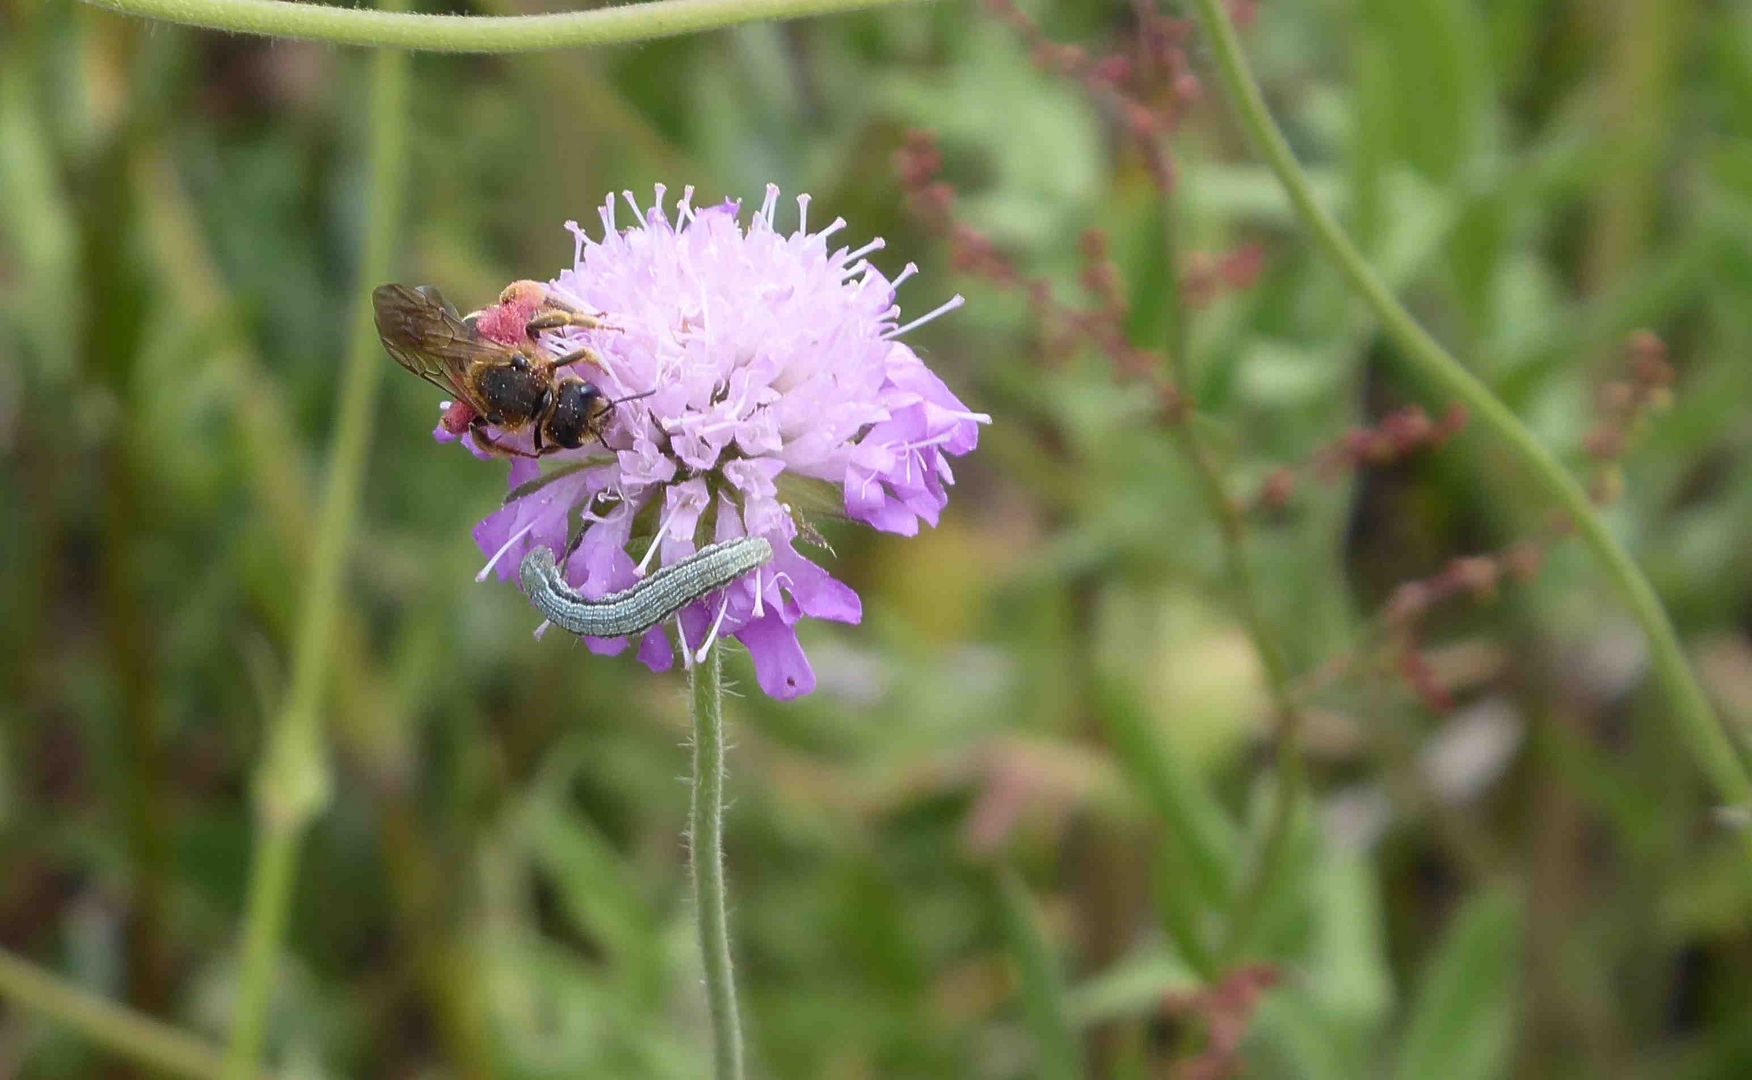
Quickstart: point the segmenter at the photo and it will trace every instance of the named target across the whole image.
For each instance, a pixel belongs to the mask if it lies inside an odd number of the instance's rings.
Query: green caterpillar
[[[579,636],[610,638],[642,633],[698,600],[772,560],[773,552],[768,540],[760,537],[743,537],[710,545],[672,564],[665,565],[627,589],[591,601],[565,583],[552,550],[540,547],[530,552],[520,564],[520,579],[533,605],[554,625]]]

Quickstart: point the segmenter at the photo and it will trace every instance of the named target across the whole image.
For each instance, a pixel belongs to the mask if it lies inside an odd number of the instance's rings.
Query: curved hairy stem
[[[1221,82],[1242,126],[1283,186],[1300,221],[1375,314],[1398,347],[1392,354],[1414,377],[1467,407],[1475,422],[1499,442],[1523,473],[1566,515],[1626,603],[1649,641],[1652,662],[1685,745],[1722,798],[1733,805],[1752,805],[1752,782],[1744,763],[1691,672],[1674,629],[1653,589],[1621,544],[1610,533],[1578,483],[1507,407],[1438,343],[1395,298],[1333,218],[1317,202],[1308,179],[1274,121],[1243,56],[1239,40],[1218,0],[1192,0],[1192,7],[1211,46]]]
[[[457,53],[510,53],[629,42],[675,36],[751,22],[790,19],[892,5],[913,0],[662,0],[575,12],[520,16],[467,16],[414,14],[279,0],[86,0],[95,5],[133,15],[212,29],[345,44]]]
[[[691,669],[691,691],[693,722],[693,762],[690,851],[696,913],[712,1025],[715,1080],[742,1080],[742,1044],[727,921],[727,891],[724,875],[722,844],[723,789],[725,749],[722,714],[721,646],[714,643]]]

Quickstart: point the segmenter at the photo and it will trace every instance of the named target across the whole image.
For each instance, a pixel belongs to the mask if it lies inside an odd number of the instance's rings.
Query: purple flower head
[[[568,582],[589,598],[626,588],[655,566],[679,560],[707,544],[750,534],[768,539],[774,561],[682,613],[678,621],[684,660],[719,633],[735,637],[749,649],[762,691],[781,700],[809,693],[816,680],[794,630],[804,616],[856,624],[862,615],[858,594],[797,551],[793,543],[809,532],[780,490],[797,476],[837,487],[846,516],[887,532],[915,535],[921,522],[935,526],[953,479],[947,458],[974,450],[984,415],[969,411],[899,338],[908,330],[961,304],[960,296],[911,324],[899,325],[895,288],[917,270],[910,264],[891,281],[864,258],[884,246],[879,239],[854,250],[828,247],[844,220],[808,231],[808,196],[797,197],[799,226],[787,234],[774,228],[778,191],[774,186],[745,228],[735,201],[697,210],[687,188],[669,218],[660,184],[648,212],[625,193],[637,223],[619,229],[612,195],[600,209],[601,241],[568,222],[577,243],[573,266],[548,283],[549,295],[587,312],[601,312],[610,329],[565,329],[543,340],[556,356],[588,344],[605,362],[573,368],[610,398],[652,393],[617,405],[598,445],[551,455],[563,468],[482,522],[473,532],[493,572],[512,580],[524,555],[536,547],[564,550],[574,513],[584,529],[564,568]],[[639,642],[638,657],[654,670],[668,669],[675,655],[662,629],[653,629]],[[541,476],[535,461],[517,460],[510,471],[513,490]],[[593,652],[619,653],[628,641],[586,639]]]

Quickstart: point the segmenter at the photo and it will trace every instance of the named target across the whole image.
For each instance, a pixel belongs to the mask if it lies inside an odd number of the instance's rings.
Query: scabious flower
[[[855,250],[828,247],[843,219],[810,233],[807,195],[797,197],[798,226],[787,234],[775,228],[778,190],[773,186],[745,228],[737,201],[697,210],[688,187],[669,218],[661,184],[648,211],[625,193],[637,223],[621,230],[612,196],[600,207],[601,240],[569,221],[576,243],[573,266],[548,283],[549,295],[603,318],[609,329],[567,329],[543,339],[556,356],[588,344],[604,362],[573,369],[611,398],[651,393],[616,405],[599,445],[549,455],[548,480],[534,460],[516,460],[511,469],[512,499],[473,532],[493,573],[510,580],[530,549],[564,550],[575,513],[582,536],[564,565],[568,582],[589,598],[626,588],[655,566],[682,559],[706,544],[747,535],[766,537],[775,552],[772,563],[681,613],[679,634],[684,663],[719,633],[737,638],[749,649],[762,691],[782,700],[811,692],[815,677],[797,639],[796,625],[806,617],[856,624],[862,615],[859,596],[795,547],[812,532],[780,492],[788,477],[832,484],[848,517],[886,532],[914,535],[921,521],[935,526],[953,480],[948,459],[974,450],[985,415],[971,412],[899,338],[911,328],[961,304],[958,297],[910,325],[899,325],[895,289],[917,270],[911,264],[890,280],[865,259],[884,246],[879,238]],[[669,668],[675,654],[662,629],[653,629],[638,644],[638,657],[655,671]],[[486,333],[510,335],[529,317],[517,310],[489,312],[476,324]],[[628,641],[585,639],[594,653],[618,653]]]

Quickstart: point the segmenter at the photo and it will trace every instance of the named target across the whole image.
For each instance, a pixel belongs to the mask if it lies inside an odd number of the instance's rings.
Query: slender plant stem
[[[1225,574],[1248,637],[1259,660],[1273,714],[1273,738],[1276,748],[1276,776],[1270,809],[1260,847],[1236,893],[1216,958],[1219,968],[1235,962],[1248,945],[1258,915],[1282,871],[1301,787],[1300,712],[1293,695],[1287,660],[1266,617],[1249,557],[1245,517],[1228,489],[1219,463],[1189,414],[1171,424],[1171,432],[1191,466],[1202,498],[1219,529]],[[1192,389],[1190,314],[1181,295],[1178,275],[1179,257],[1178,218],[1173,198],[1165,191],[1161,200],[1162,238],[1168,284],[1163,303],[1170,323],[1165,372],[1178,392],[1190,396]],[[1157,156],[1152,171],[1157,176],[1172,175],[1164,146],[1153,139],[1145,150]]]
[[[659,0],[565,13],[501,17],[409,14],[284,0],[86,0],[95,5],[132,15],[212,29],[345,44],[458,53],[507,53],[610,44],[663,38],[747,23],[832,14],[897,4],[914,0]]]
[[[727,897],[723,865],[722,828],[725,745],[723,733],[721,647],[713,643],[706,656],[691,667],[690,678],[693,720],[693,767],[690,848],[695,905],[713,1033],[714,1073],[717,1080],[742,1080],[743,1054],[728,928]]]
[[[1076,1080],[1084,1076],[1083,1048],[1066,1006],[1064,982],[1058,959],[1042,925],[1036,905],[1014,868],[1003,864],[994,871],[993,886],[1001,925],[1017,963],[1024,1016],[1036,1044],[1036,1060],[1033,1074],[1043,1080]]]
[[[226,1077],[238,1080],[253,1073],[262,1048],[268,1007],[287,920],[302,835],[328,799],[322,713],[340,588],[355,520],[382,362],[366,297],[370,283],[386,280],[402,208],[408,57],[385,50],[372,58],[368,222],[359,269],[361,281],[342,381],[327,480],[311,559],[304,580],[304,600],[294,644],[287,701],[269,735],[257,787],[257,848],[249,889],[238,994],[226,1060]]]
[[[440,911],[446,895],[438,885],[440,856],[415,820],[412,753],[404,737],[410,705],[405,699],[391,705],[392,695],[367,648],[358,613],[341,603],[329,642],[332,667],[330,681],[337,747],[355,761],[380,819],[386,871],[405,939],[415,943],[413,961],[434,1014],[441,1020],[440,1039],[459,1077],[493,1076],[484,989],[478,980],[457,975],[472,969],[469,937],[451,932]],[[254,509],[268,524],[280,564],[293,567],[312,546],[316,528],[309,512],[315,486],[300,455],[295,422],[233,313],[238,308],[201,233],[194,207],[167,151],[146,155],[135,173],[155,269],[164,279],[180,315],[210,334],[207,359],[225,375],[232,431],[248,486],[258,500]],[[292,603],[271,603],[277,627],[292,625],[301,614]]]
[[[72,1029],[113,1054],[166,1073],[205,1080],[220,1074],[221,1056],[218,1049],[178,1029],[93,994],[4,950],[0,950],[0,997],[21,1008],[37,1012]]]
[[[1252,943],[1259,919],[1288,866],[1291,849],[1290,841],[1305,783],[1299,741],[1299,712],[1281,712],[1275,734],[1276,754],[1271,806],[1260,847],[1237,892],[1234,905],[1228,914],[1217,956],[1218,971],[1231,966],[1242,960]]]
[[[1475,422],[1495,437],[1523,472],[1565,514],[1599,562],[1649,640],[1652,661],[1681,738],[1720,796],[1734,806],[1752,805],[1752,777],[1689,668],[1677,635],[1651,585],[1596,513],[1584,490],[1506,405],[1441,346],[1395,298],[1333,218],[1318,204],[1308,179],[1274,121],[1243,56],[1240,42],[1219,0],[1191,0],[1216,62],[1219,78],[1243,128],[1280,181],[1305,228],[1375,314],[1399,348],[1393,355],[1414,375],[1441,394],[1466,406]]]

